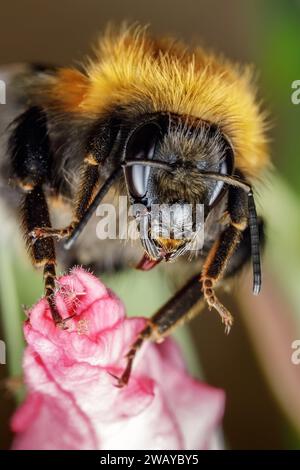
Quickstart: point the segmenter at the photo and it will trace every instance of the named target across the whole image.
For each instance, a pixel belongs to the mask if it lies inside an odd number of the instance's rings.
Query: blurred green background
[[[203,377],[211,384],[224,388],[227,396],[224,431],[227,447],[235,449],[300,448],[300,367],[291,363],[292,341],[300,338],[300,162],[300,105],[291,104],[292,82],[300,78],[300,0],[290,0],[225,0],[154,0],[150,2],[106,0],[2,0],[1,5],[0,64],[28,61],[67,64],[80,59],[90,51],[90,44],[108,21],[120,22],[124,19],[150,23],[152,32],[162,34],[171,33],[187,40],[197,40],[234,60],[255,64],[259,94],[270,116],[270,142],[274,171],[259,186],[259,212],[264,214],[268,222],[267,245],[264,262],[264,287],[261,295],[255,299],[251,294],[251,279],[246,272],[231,295],[226,294],[224,300],[234,314],[236,321],[232,333],[226,338],[216,315],[205,311],[188,327],[179,331],[177,335],[183,346],[191,373]],[[1,322],[0,339],[5,339],[7,346],[7,366],[0,365],[1,378],[20,375],[22,350],[22,305],[32,305],[42,294],[41,274],[33,271],[22,252],[16,251],[3,231],[0,236],[0,298]],[[171,288],[160,272],[151,272],[146,277],[133,271],[105,279],[125,301],[129,314],[150,314],[168,298]],[[0,448],[7,448],[11,439],[8,422],[15,405],[15,398],[2,387],[0,406]],[[128,297],[128,286],[134,284],[138,295]],[[0,106],[0,113],[5,112],[5,106]]]

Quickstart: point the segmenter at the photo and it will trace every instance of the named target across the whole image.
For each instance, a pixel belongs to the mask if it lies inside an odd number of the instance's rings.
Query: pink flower
[[[224,400],[223,392],[196,381],[186,373],[181,355],[175,343],[169,339],[160,344],[147,343],[138,354],[128,386],[116,388],[116,380],[111,374],[120,376],[126,364],[124,357],[137,334],[145,326],[145,318],[126,318],[123,305],[117,297],[92,275],[77,267],[71,274],[60,278],[56,302],[61,315],[65,318],[75,309],[77,315],[69,321],[67,331],[54,326],[47,302],[41,299],[32,309],[24,330],[28,345],[24,356],[24,370],[28,393],[27,399],[14,415],[11,426],[16,434],[13,449],[197,449],[216,447],[217,428],[223,415]]]

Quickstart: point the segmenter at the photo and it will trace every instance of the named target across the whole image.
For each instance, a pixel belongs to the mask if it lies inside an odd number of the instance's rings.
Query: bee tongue
[[[153,268],[159,263],[162,261],[163,257],[160,258],[155,260],[150,259],[148,255],[145,252],[143,256],[143,257],[137,265],[136,268],[137,269],[145,271],[151,270]]]

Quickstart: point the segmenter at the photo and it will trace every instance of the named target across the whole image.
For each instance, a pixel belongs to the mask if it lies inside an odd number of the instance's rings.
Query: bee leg
[[[81,171],[82,175],[80,181],[80,188],[77,197],[77,201],[75,205],[75,209],[72,222],[66,228],[56,229],[49,226],[47,227],[37,226],[30,232],[30,236],[33,240],[49,238],[55,238],[56,240],[60,240],[69,237],[89,206],[93,199],[94,194],[99,182],[99,169],[98,162],[89,155],[84,161]]]
[[[50,227],[41,227],[37,226],[33,228],[30,235],[33,240],[45,238],[55,238],[59,240],[70,237],[73,231],[81,221],[90,205],[94,199],[100,180],[100,174],[99,169],[102,163],[107,159],[116,140],[119,129],[116,122],[109,121],[102,124],[100,130],[99,126],[95,129],[95,133],[92,132],[87,143],[86,151],[86,155],[82,163],[79,187],[74,206],[75,208],[72,221],[67,227],[63,228],[54,229]]]
[[[56,275],[55,268],[55,249],[53,240],[49,239],[41,240],[37,240],[33,244],[29,234],[36,226],[44,227],[50,225],[50,220],[47,202],[45,196],[43,189],[43,184],[48,182],[51,169],[51,154],[47,128],[47,118],[42,108],[36,107],[31,107],[18,117],[14,124],[15,126],[9,140],[9,149],[11,157],[11,177],[17,183],[24,193],[23,200],[21,206],[22,228],[25,235],[26,244],[34,266],[44,266],[45,294],[49,304],[54,322],[59,325],[63,325],[63,321],[57,309],[54,301],[55,279]]]
[[[135,342],[131,346],[130,350],[128,352],[125,357],[127,361],[126,367],[121,377],[115,377],[117,380],[117,387],[121,388],[127,384],[129,380],[131,373],[133,361],[138,351],[141,347],[143,345],[144,341],[151,338],[153,332],[153,328],[150,321],[145,328],[140,332]]]
[[[55,323],[62,328],[66,328],[66,321],[69,319],[62,319],[56,307],[54,297],[56,276],[55,267],[55,251],[53,238],[60,239],[69,235],[76,224],[78,218],[88,205],[92,193],[99,179],[99,175],[98,166],[89,164],[85,164],[84,173],[82,180],[79,196],[79,203],[76,208],[75,217],[70,225],[63,229],[53,229],[50,222],[46,200],[42,200],[41,193],[36,198],[40,200],[36,204],[38,212],[43,210],[44,218],[31,220],[27,225],[28,229],[28,237],[31,243],[33,254],[32,258],[39,264],[44,263],[44,273],[45,295],[51,309],[52,316]],[[47,218],[45,216],[47,210]]]
[[[141,347],[145,340],[161,341],[166,336],[176,327],[189,319],[200,311],[201,307],[202,295],[199,291],[199,275],[195,276],[177,293],[156,313],[149,319],[144,329],[142,330],[126,355],[127,361],[126,367],[122,375],[118,380],[117,386],[122,387],[128,383],[132,368],[133,361],[138,351]]]
[[[229,261],[241,238],[242,231],[238,228],[230,224],[221,234],[219,238],[212,247],[203,266],[201,277],[202,289],[204,297],[210,309],[214,308],[219,314],[225,326],[225,333],[229,334],[232,324],[233,326],[233,318],[231,314],[224,305],[220,302],[215,293],[214,287],[221,277]]]
[[[32,241],[44,239],[49,238],[55,239],[58,241],[67,237],[68,237],[73,228],[73,221],[70,225],[62,229],[56,229],[49,226],[45,227],[36,227],[29,233],[29,237],[33,240]]]
[[[56,262],[54,242],[50,239],[36,240],[33,244],[29,235],[31,231],[37,224],[42,227],[50,225],[50,218],[46,199],[41,186],[37,186],[26,194],[21,208],[22,222],[22,226],[25,233],[26,244],[33,263],[37,267],[43,266],[44,270],[43,273],[45,289],[45,295],[51,310],[51,314],[55,323],[59,326],[64,327],[64,322],[56,306],[54,298],[56,277]]]
[[[205,261],[202,270],[201,279],[203,295],[210,309],[214,308],[219,314],[225,326],[225,333],[229,333],[233,323],[233,317],[226,307],[220,302],[215,293],[214,288],[225,272],[227,265],[240,242],[244,231],[248,226],[248,214],[247,197],[246,193],[239,188],[231,187],[228,193],[228,204],[229,226],[225,228],[211,248]]]

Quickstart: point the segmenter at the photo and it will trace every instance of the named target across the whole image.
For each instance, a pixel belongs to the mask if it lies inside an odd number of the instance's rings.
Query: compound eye
[[[157,124],[151,123],[150,124],[146,124],[140,127],[130,136],[126,146],[126,155],[125,160],[149,160],[153,159],[157,142],[160,134],[160,129]],[[131,196],[136,199],[140,199],[146,196],[150,172],[150,166],[139,164],[125,168],[125,176],[128,189]]]
[[[224,188],[224,182],[220,181],[216,181],[215,186],[209,200],[209,205],[210,207],[214,205],[221,193],[223,188]],[[220,170],[220,174],[227,174],[227,165],[225,160],[224,162],[222,162]]]
[[[226,155],[225,159],[221,162],[219,169],[219,173],[222,175],[231,175],[233,171],[233,152],[231,147],[226,141]],[[215,202],[218,202],[222,196],[225,190],[225,183],[221,181],[216,181],[216,183],[209,200],[209,206],[211,207],[217,203]]]

